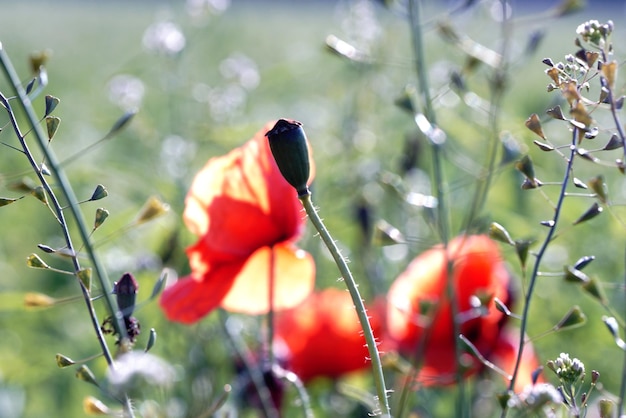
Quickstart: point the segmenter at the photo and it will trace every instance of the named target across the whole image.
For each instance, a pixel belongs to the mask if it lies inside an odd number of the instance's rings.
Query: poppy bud
[[[307,184],[309,177],[310,167],[306,134],[302,128],[302,124],[299,121],[280,119],[271,130],[266,133],[272,153],[279,169],[284,178],[295,188],[299,196],[304,196],[310,194]]]
[[[131,273],[124,273],[120,280],[114,284],[113,292],[117,298],[118,307],[125,319],[132,315],[135,305],[136,296],[139,285]]]

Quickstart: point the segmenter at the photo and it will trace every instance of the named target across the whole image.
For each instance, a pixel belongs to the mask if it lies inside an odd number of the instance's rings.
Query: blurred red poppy
[[[159,303],[169,319],[186,323],[195,322],[219,306],[230,311],[251,314],[266,313],[270,308],[270,285],[273,290],[273,308],[277,310],[295,306],[307,297],[313,289],[315,272],[314,261],[310,255],[294,245],[304,229],[305,219],[296,192],[283,178],[272,156],[265,134],[275,125],[271,121],[247,143],[224,156],[212,158],[196,176],[186,199],[184,221],[191,232],[200,237],[187,251],[192,273],[165,289]]]
[[[494,349],[490,356],[490,361],[506,373],[513,373],[519,345],[519,330],[515,329],[503,329]],[[540,373],[535,381],[533,381],[533,373],[540,367],[540,363],[534,351],[532,344],[527,342],[524,349],[514,388],[514,392],[519,392],[529,385],[546,381]],[[510,383],[506,380],[506,384]]]
[[[393,283],[388,293],[387,328],[388,336],[397,346],[398,351],[419,363],[420,367],[418,382],[424,385],[442,385],[455,383],[457,365],[461,365],[466,376],[478,371],[481,365],[470,353],[464,353],[460,359],[455,359],[455,346],[457,338],[453,331],[451,303],[447,294],[447,266],[449,261],[452,271],[450,275],[457,303],[457,313],[461,319],[460,332],[471,341],[483,356],[488,357],[497,345],[503,323],[506,317],[494,307],[494,297],[506,302],[509,297],[509,276],[497,245],[485,235],[457,237],[448,244],[447,256],[442,246],[435,247],[416,257],[407,268]]]
[[[304,303],[293,309],[277,313],[275,325],[277,344],[284,343],[287,349],[287,369],[295,373],[305,383],[317,377],[337,378],[345,374],[370,367],[369,356],[362,330],[350,295],[347,291],[334,288],[329,288],[312,294]],[[379,335],[382,324],[376,310],[367,311],[375,337]]]

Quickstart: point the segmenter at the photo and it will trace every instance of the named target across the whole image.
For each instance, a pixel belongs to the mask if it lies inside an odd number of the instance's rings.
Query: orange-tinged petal
[[[253,314],[265,313],[269,311],[269,288],[271,275],[273,275],[273,309],[278,310],[291,308],[301,303],[313,290],[315,279],[315,264],[311,255],[289,243],[282,243],[271,247],[261,247],[248,258],[242,269],[237,275],[234,284],[223,300],[221,305],[224,309],[234,312]]]
[[[274,244],[289,239],[295,240],[301,231],[304,222],[296,192],[283,178],[274,161],[264,134],[274,125],[271,121],[248,142],[224,156],[212,158],[196,176],[187,197],[184,219],[191,232],[202,237],[209,253],[215,251],[219,254],[235,254],[245,257],[261,246]]]
[[[211,311],[219,306],[222,300],[234,283],[236,275],[241,269],[241,263],[231,263],[215,269],[208,275],[201,280],[188,276],[180,279],[172,285],[168,286],[163,292],[159,301],[160,305],[168,319],[189,324],[199,320]]]

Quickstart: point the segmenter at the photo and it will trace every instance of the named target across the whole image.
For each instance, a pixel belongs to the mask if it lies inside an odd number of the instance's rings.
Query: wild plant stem
[[[501,30],[502,47],[500,53],[502,58],[500,66],[494,70],[490,84],[491,90],[491,96],[489,114],[490,140],[486,160],[486,167],[484,176],[478,179],[477,186],[471,206],[464,224],[467,231],[471,227],[477,215],[484,205],[487,199],[493,177],[500,136],[500,127],[501,105],[504,98],[507,69],[507,63],[506,59],[509,42],[511,37],[510,34],[511,24],[506,12],[507,0],[501,0],[502,15]]]
[[[363,301],[360,295],[356,281],[354,279],[346,261],[340,252],[332,237],[319,216],[312,202],[310,194],[305,194],[299,198],[309,218],[319,234],[322,240],[330,252],[338,268],[350,294],[366,341],[372,367],[374,380],[377,391],[378,403],[381,409],[382,416],[387,418],[391,417],[382,365],[376,342]]]
[[[619,402],[617,406],[617,417],[621,417],[624,411],[624,396],[626,396],[626,351],[624,351],[624,363],[622,366],[622,380],[620,384],[619,393]],[[626,252],[624,255],[624,266],[625,270],[624,275],[624,284],[626,287]],[[626,319],[626,312],[624,316]]]
[[[606,79],[606,86],[608,93],[607,99],[610,104],[610,112],[613,118],[615,126],[622,144],[623,154],[622,162],[626,165],[626,135],[623,127],[618,115],[618,108],[616,105],[613,88]],[[626,351],[624,357],[624,363],[622,367],[622,376],[620,386],[620,392],[618,404],[618,416],[622,416],[625,402],[624,398],[626,395]],[[609,56],[606,49],[602,49],[602,59],[604,63],[608,63]],[[623,276],[626,284],[626,272]],[[625,258],[625,268],[626,266],[626,256]],[[626,318],[626,313],[624,317]]]
[[[572,170],[574,158],[576,157],[576,140],[580,131],[575,127],[572,133],[569,158],[563,178],[559,195],[551,225],[539,251],[536,256],[532,272],[529,280],[528,289],[525,296],[523,310],[520,325],[520,335],[518,351],[514,369],[511,380],[509,384],[509,390],[513,391],[520,366],[523,354],[525,343],[525,336],[529,318],[530,307],[534,289],[539,275],[539,269],[545,255],[548,247],[555,233],[563,205],[566,195],[566,190],[569,183],[569,178]],[[505,418],[508,409],[504,408],[500,417]]]
[[[220,310],[220,323],[234,351],[241,360],[245,369],[249,375],[253,386],[258,396],[263,414],[267,418],[280,418],[280,413],[276,408],[273,402],[272,397],[264,376],[264,371],[260,365],[254,363],[246,346],[242,340],[240,331],[233,328],[237,320],[232,317],[227,317],[224,311]]]
[[[462,352],[461,340],[457,338],[460,334],[460,325],[457,319],[459,312],[457,296],[454,288],[453,263],[447,250],[450,237],[450,224],[447,203],[447,190],[443,170],[443,148],[444,142],[428,138],[432,148],[433,176],[437,200],[437,218],[440,238],[443,246],[446,259],[446,269],[447,273],[446,290],[447,296],[451,306],[453,334],[455,338],[453,342],[455,358],[460,360]],[[436,126],[436,116],[430,91],[430,86],[427,75],[428,71],[426,66],[421,19],[421,2],[417,0],[409,0],[408,6],[412,38],[416,63],[416,71],[418,79],[418,88],[422,100],[421,104],[426,118],[432,126]],[[456,378],[458,389],[458,394],[456,408],[458,417],[466,417],[468,409],[466,406],[464,381],[461,369],[457,361]]]
[[[0,46],[0,67],[9,81],[30,125],[39,147],[44,156],[48,167],[64,196],[80,233],[83,243],[99,281],[107,307],[112,319],[113,326],[121,339],[128,338],[121,313],[113,300],[111,288],[104,269],[91,246],[90,235],[81,212],[78,208],[78,201],[64,172],[60,167],[56,156],[48,145],[48,138],[44,133],[30,101],[12,64],[1,43]],[[2,95],[3,104],[6,108],[17,136],[32,167],[52,204],[64,236],[69,251],[73,254],[74,248],[62,208],[57,199],[56,195],[49,185],[28,147],[16,121],[15,116],[7,99]],[[90,292],[77,277],[91,321],[102,351],[109,367],[114,368],[114,361],[103,334],[92,301]],[[134,417],[129,397],[125,397],[124,405],[126,417]],[[75,253],[72,257],[73,264],[76,274],[82,269]]]

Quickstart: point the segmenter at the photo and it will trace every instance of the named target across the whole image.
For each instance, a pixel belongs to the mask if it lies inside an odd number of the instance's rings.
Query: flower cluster
[[[561,381],[565,384],[575,384],[579,379],[584,379],[585,373],[585,368],[583,363],[579,359],[575,358],[571,359],[568,353],[561,353],[557,359],[548,362],[548,367],[554,371]]]
[[[563,398],[557,388],[550,384],[546,383],[541,383],[533,386],[528,386],[519,394],[509,399],[508,404],[508,408],[521,410],[525,413],[533,413],[542,416],[553,416],[552,409],[563,402]]]
[[[590,20],[578,26],[576,32],[585,42],[589,42],[599,47],[603,48],[607,38],[610,36],[615,26],[611,20],[604,24],[600,24],[598,20]]]

